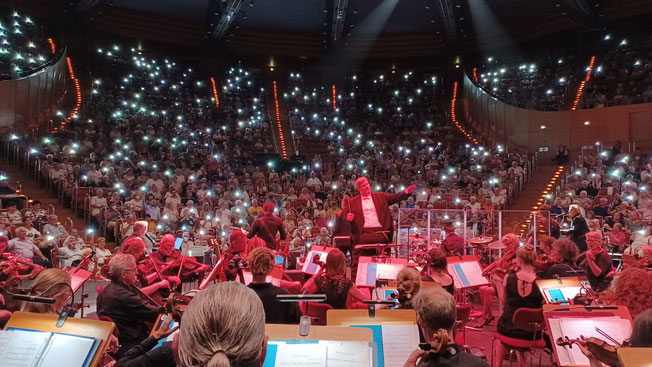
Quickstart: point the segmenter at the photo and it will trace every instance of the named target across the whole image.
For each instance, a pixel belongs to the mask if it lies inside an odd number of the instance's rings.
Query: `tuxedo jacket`
[[[383,230],[390,231],[389,235],[391,239],[393,228],[393,220],[389,208],[389,206],[400,202],[407,199],[409,195],[402,191],[396,194],[391,194],[383,192],[372,193],[371,196],[375,206],[379,222],[381,225]],[[351,224],[351,231],[353,235],[363,233],[364,223],[364,213],[363,215],[361,196],[357,195],[350,200],[349,205],[349,210],[356,216]]]

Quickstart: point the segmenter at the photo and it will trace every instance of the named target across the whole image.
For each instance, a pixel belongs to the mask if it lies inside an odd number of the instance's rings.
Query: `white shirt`
[[[371,196],[365,197],[361,196],[362,210],[363,211],[364,223],[363,228],[383,228],[379,221],[375,205]]]

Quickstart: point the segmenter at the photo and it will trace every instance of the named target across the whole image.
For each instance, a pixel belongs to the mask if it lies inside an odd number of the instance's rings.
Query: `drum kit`
[[[413,233],[405,236],[407,246],[409,255],[409,259],[419,264],[425,264],[429,260],[428,251],[433,248],[440,248],[442,243],[442,238],[429,238],[418,232]],[[475,255],[480,259],[486,256],[492,250],[497,250],[502,251],[505,247],[500,240],[496,240],[490,236],[481,236],[483,235],[472,238],[467,242],[466,251],[466,255]]]

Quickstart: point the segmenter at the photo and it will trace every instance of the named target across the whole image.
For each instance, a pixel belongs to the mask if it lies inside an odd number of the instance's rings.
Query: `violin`
[[[517,268],[515,260],[516,250],[510,250],[500,259],[493,262],[483,269],[482,275],[487,276],[491,274],[504,275],[516,270]]]
[[[584,258],[590,254],[591,255],[594,262],[596,261],[603,252],[607,252],[602,248],[600,248],[594,251],[589,249],[590,250],[585,251],[578,255],[576,262],[579,264]]]
[[[614,343],[617,345],[611,345],[601,339],[593,337],[587,338],[580,336],[580,338],[572,339],[565,337],[559,337],[556,341],[557,346],[568,346],[572,348],[573,343],[579,345],[585,348],[597,359],[601,362],[608,365],[613,365],[619,362],[617,354],[617,350],[621,347],[629,345],[629,341],[625,340],[622,344],[618,343]]]
[[[39,273],[45,269],[45,268],[39,265],[33,263],[32,259],[23,259],[18,256],[14,256],[8,253],[3,253],[5,254],[0,255],[0,259],[6,259],[0,265],[0,270],[7,274],[9,278],[13,277],[17,277],[21,275],[31,279],[35,278]]]

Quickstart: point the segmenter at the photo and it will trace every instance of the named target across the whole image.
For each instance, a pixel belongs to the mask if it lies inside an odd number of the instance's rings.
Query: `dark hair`
[[[274,203],[270,202],[266,202],[263,206],[263,212],[266,213],[273,213],[275,208]]]
[[[634,323],[632,334],[630,339],[631,347],[644,348],[648,348],[652,347],[652,307],[642,312],[635,318]]]
[[[447,266],[447,258],[445,252],[439,248],[433,248],[428,251],[429,259],[429,265],[431,269],[444,270]]]
[[[573,262],[575,261],[579,251],[577,245],[567,238],[563,238],[555,241],[552,245],[553,250],[561,255],[561,260],[567,262]]]

